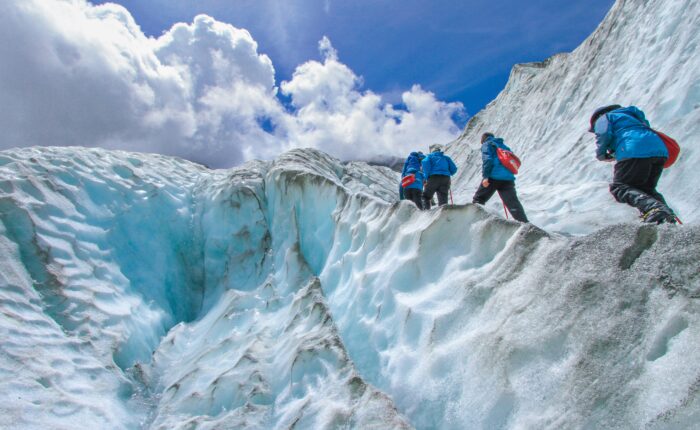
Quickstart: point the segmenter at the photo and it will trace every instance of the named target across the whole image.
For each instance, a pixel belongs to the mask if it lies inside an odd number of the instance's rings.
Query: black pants
[[[515,182],[502,180],[489,179],[489,187],[484,187],[481,183],[473,198],[473,203],[484,204],[498,191],[500,197],[513,217],[515,219],[522,222],[528,222],[525,212],[517,196],[515,188]]]
[[[423,192],[423,209],[431,209],[431,201],[433,196],[437,191],[438,205],[441,206],[447,204],[448,198],[448,194],[450,189],[451,183],[450,177],[445,175],[431,175],[428,179]]]
[[[422,196],[422,192],[420,189],[414,188],[404,188],[404,195],[406,199],[411,201],[420,209],[422,209],[422,204],[421,200]]]
[[[623,160],[615,164],[613,181],[610,185],[610,192],[618,202],[626,203],[638,209],[642,215],[653,209],[657,209],[665,213],[674,214],[667,205],[664,197],[655,189],[662,172],[666,158],[655,157],[653,158],[639,158]]]

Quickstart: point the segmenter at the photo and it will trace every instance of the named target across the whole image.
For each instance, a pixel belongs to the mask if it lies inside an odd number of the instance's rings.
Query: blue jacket
[[[416,172],[411,172],[407,174],[413,173],[415,176],[415,182],[408,186],[404,187],[404,189],[417,189],[422,190],[423,188],[424,177],[422,173],[423,172],[418,171]]]
[[[457,167],[451,158],[445,155],[440,151],[436,151],[431,153],[422,161],[423,173],[427,179],[428,178],[433,175],[438,175],[453,176],[457,171]]]
[[[402,177],[408,175],[406,174],[414,173],[421,170],[421,160],[426,157],[422,153],[418,152],[411,152],[407,158],[404,164],[402,171]]]
[[[402,171],[401,178],[402,178],[410,174],[414,174],[416,178],[415,183],[403,188],[408,189],[410,188],[423,190],[423,185],[424,177],[421,171],[421,160],[425,157],[422,153],[416,152],[411,152],[407,158],[404,164]]]
[[[490,137],[483,142],[481,150],[482,154],[482,178],[487,179],[485,178],[508,181],[515,181],[515,175],[506,168],[499,160],[497,154],[496,147],[510,151],[510,148],[504,144],[503,139],[494,137]]]
[[[668,152],[664,143],[650,127],[643,112],[634,106],[614,110],[600,117],[594,124],[594,131],[596,135],[596,157],[600,160],[604,160],[612,156],[618,161],[635,158],[668,157]]]

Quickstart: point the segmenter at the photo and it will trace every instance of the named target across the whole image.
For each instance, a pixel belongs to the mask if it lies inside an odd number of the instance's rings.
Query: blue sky
[[[0,3],[0,39],[14,42],[0,45],[0,58],[7,59],[0,69],[0,106],[12,106],[0,120],[4,135],[0,148],[37,145],[81,145],[174,155],[215,167],[230,167],[252,159],[273,159],[283,152],[299,147],[320,149],[342,160],[365,160],[389,155],[402,156],[419,149],[427,151],[431,143],[449,143],[459,135],[468,117],[477,113],[502,90],[514,63],[544,60],[553,54],[574,49],[597,28],[614,0],[461,1],[373,0],[120,0],[116,3],[91,3],[84,0],[23,0]]]
[[[363,78],[364,87],[385,96],[388,101],[399,102],[401,92],[416,84],[436,94],[438,99],[449,102],[458,101],[464,104],[469,115],[473,115],[495,97],[505,84],[512,65],[516,63],[543,60],[555,53],[573,50],[596,28],[615,0],[493,0],[489,1],[405,0],[299,0],[295,1],[259,0],[119,0],[115,2],[127,7],[146,35],[159,36],[177,22],[191,22],[195,14],[204,13],[220,21],[249,30],[259,45],[259,51],[272,59],[278,81],[289,79],[297,65],[318,57],[317,43],[325,34],[339,53],[340,60]]]

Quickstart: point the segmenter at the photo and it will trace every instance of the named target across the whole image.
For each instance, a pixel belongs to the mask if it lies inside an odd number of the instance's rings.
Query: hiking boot
[[[659,224],[664,223],[672,224],[676,224],[677,223],[677,219],[675,215],[671,214],[669,215],[667,215],[667,217],[660,221]]]
[[[658,217],[660,213],[661,212],[659,208],[652,208],[652,209],[641,215],[640,216],[642,222],[649,223],[655,222],[655,221],[651,219]]]
[[[676,219],[674,214],[659,208],[653,208],[641,216],[643,222],[648,223],[653,223],[658,224],[667,223],[674,224],[676,223]]]

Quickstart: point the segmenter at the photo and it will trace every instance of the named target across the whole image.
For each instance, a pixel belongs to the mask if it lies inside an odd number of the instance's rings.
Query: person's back
[[[614,155],[617,161],[622,161],[627,159],[636,158],[668,157],[668,152],[663,142],[659,137],[650,127],[643,112],[634,106],[615,109],[604,115],[596,122],[597,131],[595,130],[598,146],[598,158],[607,151]]]
[[[457,167],[451,158],[440,151],[436,151],[429,154],[423,161],[423,171],[427,178],[434,175],[451,176],[455,174],[457,170]]]
[[[499,159],[497,153],[497,148],[509,151],[512,151],[504,142],[502,138],[491,136],[483,142],[481,150],[482,154],[482,177],[506,181],[515,181],[515,175],[502,164]]]
[[[442,152],[442,148],[438,145],[431,145],[431,152],[422,162],[423,173],[427,181],[423,193],[423,205],[424,209],[430,209],[431,205],[431,200],[434,194],[437,193],[438,199],[438,204],[441,206],[447,204],[447,199],[451,184],[450,177],[457,172],[457,167],[451,158]]]
[[[426,157],[421,151],[415,152],[415,151],[410,153],[404,163],[402,171],[402,177],[408,175],[406,174],[414,173],[421,170],[421,161]]]

